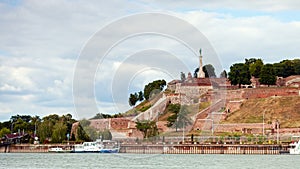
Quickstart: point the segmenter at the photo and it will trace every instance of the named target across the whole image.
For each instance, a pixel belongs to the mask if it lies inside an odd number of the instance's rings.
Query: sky
[[[88,118],[100,112],[111,114],[123,112],[129,109],[128,98],[130,93],[143,90],[144,85],[154,80],[163,79],[167,81],[180,78],[180,72],[193,72],[199,64],[198,49],[202,48],[203,64],[213,64],[218,76],[222,70],[228,70],[233,63],[244,62],[245,58],[260,58],[266,63],[272,63],[287,59],[299,58],[300,30],[300,1],[288,0],[267,0],[237,1],[233,0],[187,1],[167,0],[163,1],[130,0],[124,1],[72,0],[0,0],[0,121],[6,121],[13,115],[37,115],[41,117],[54,113],[60,115],[70,113],[75,119]]]

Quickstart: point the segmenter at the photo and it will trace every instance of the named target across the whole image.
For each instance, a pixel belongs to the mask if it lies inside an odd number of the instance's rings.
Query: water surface
[[[267,169],[294,168],[300,166],[300,156],[294,155],[228,155],[178,154],[174,155],[170,154],[166,155],[161,154],[157,155],[135,154],[77,154],[69,153],[65,154],[37,153],[0,153],[0,168],[7,169],[52,169],[66,168],[79,169],[85,168],[122,169],[141,169],[139,168],[148,169],[191,169],[201,168],[210,169],[233,169],[237,168],[248,169],[256,169],[260,168]]]

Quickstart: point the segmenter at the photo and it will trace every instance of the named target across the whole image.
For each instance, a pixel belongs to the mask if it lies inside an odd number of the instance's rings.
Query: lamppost
[[[181,143],[184,143],[184,138],[185,132],[184,134],[185,126],[185,121],[183,119],[183,142]]]
[[[37,121],[36,119],[35,124],[34,136],[34,140],[36,136],[36,125]]]
[[[265,115],[265,109],[263,112],[263,143],[265,139],[265,127],[264,125],[265,121],[264,123]]]
[[[11,135],[13,132],[13,125],[14,123],[12,119],[11,120]]]
[[[214,131],[214,120],[212,119],[207,119],[205,120],[211,121],[211,134],[213,137]],[[205,123],[206,123],[206,122],[205,121]]]
[[[279,122],[277,118],[276,122],[277,136],[277,144],[279,144]]]

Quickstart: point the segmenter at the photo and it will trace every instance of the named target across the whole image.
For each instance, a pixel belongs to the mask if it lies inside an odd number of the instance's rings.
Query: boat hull
[[[104,149],[100,150],[100,153],[118,153],[119,151],[119,149]]]

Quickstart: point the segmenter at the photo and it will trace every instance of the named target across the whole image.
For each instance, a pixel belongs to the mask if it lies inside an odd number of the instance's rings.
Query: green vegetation
[[[84,119],[80,121],[78,126],[77,131],[76,141],[80,142],[87,141],[92,141],[98,139],[106,140],[110,140],[112,139],[112,135],[110,131],[106,129],[101,131],[97,131],[95,128],[90,126],[91,121]]]
[[[228,74],[232,85],[239,85],[240,88],[242,84],[250,84],[250,80],[251,76],[258,78],[261,84],[270,85],[274,85],[276,82],[276,76],[281,77],[287,77],[293,75],[300,75],[300,59],[288,60],[284,60],[278,63],[264,65],[263,61],[260,59],[250,58],[252,59],[245,59],[245,63],[238,63],[234,64],[230,67],[230,71]]]
[[[207,78],[216,77],[215,71],[215,67],[214,69],[213,65],[209,64],[205,65],[203,67],[203,72],[205,73],[205,77]],[[199,71],[199,68],[196,68],[194,72],[194,77],[196,78]]]
[[[183,83],[186,79],[186,77],[184,73],[182,72],[180,74],[181,80]]]
[[[1,129],[0,132],[0,138],[4,137],[5,135],[10,133],[11,131],[7,128],[5,127]]]
[[[158,129],[155,121],[145,120],[141,120],[143,121],[137,121],[136,124],[136,128],[142,132],[143,132],[144,138],[147,138],[152,137],[158,135]]]
[[[192,124],[190,117],[187,115],[191,112],[189,112],[187,106],[183,105],[182,107],[180,104],[170,104],[169,106],[168,104],[167,110],[172,113],[167,119],[168,123],[167,124],[168,127],[171,127],[176,129],[176,133],[178,128],[184,128],[184,127]]]
[[[123,117],[123,114],[121,113],[116,114],[112,115],[108,114],[98,113],[93,117],[92,116],[91,120],[94,119],[103,119],[112,118],[116,118]]]
[[[150,108],[152,106],[150,105],[145,105],[147,106],[143,106],[143,107],[139,109],[139,111],[144,112]]]
[[[155,80],[157,81],[153,81],[152,83],[147,84],[144,88],[144,97],[147,101],[148,100],[152,97],[161,92],[166,85],[166,81],[164,80]]]
[[[41,143],[46,143],[50,142],[55,143],[60,143],[67,140],[71,140],[72,138],[67,138],[67,137],[71,132],[72,124],[77,121],[73,119],[72,120],[72,115],[69,114],[60,116],[55,114],[54,114],[43,117],[42,120],[39,116],[21,115],[17,115],[11,116],[10,120],[2,123],[0,123],[0,133],[1,139],[5,134],[21,132],[27,133],[32,136],[38,136]],[[33,139],[30,139],[29,142],[33,143]],[[75,140],[74,136],[73,140]]]
[[[263,66],[259,77],[260,77],[259,81],[261,84],[265,84],[269,86],[270,85],[275,85],[276,83],[276,76],[274,72],[273,66],[271,64],[267,64]]]
[[[238,85],[239,87],[240,88],[242,84],[251,84],[250,80],[251,76],[250,75],[249,66],[247,64],[241,63],[236,63],[230,67],[230,72],[228,73],[229,77],[229,79],[232,85]]]
[[[220,78],[227,78],[227,74],[226,70],[223,70],[220,75]]]
[[[210,64],[206,64],[208,65],[204,65],[203,70],[205,74],[205,77],[216,77],[215,71],[214,67]]]
[[[261,71],[264,65],[262,60],[260,59],[251,58],[252,59],[247,60],[249,59],[246,59],[245,62],[248,66],[249,64],[249,69],[251,76],[253,76],[257,78],[259,78],[261,73]]]
[[[145,85],[144,90],[144,92],[141,91],[137,93],[130,94],[129,99],[128,101],[130,106],[135,106],[138,101],[148,100],[152,97],[161,92],[166,85],[166,81],[164,80],[157,80]]]
[[[132,94],[130,94],[129,99],[129,105],[131,106],[135,106],[135,104],[139,101],[143,101],[144,100],[144,96],[142,91],[140,91],[140,92]]]

